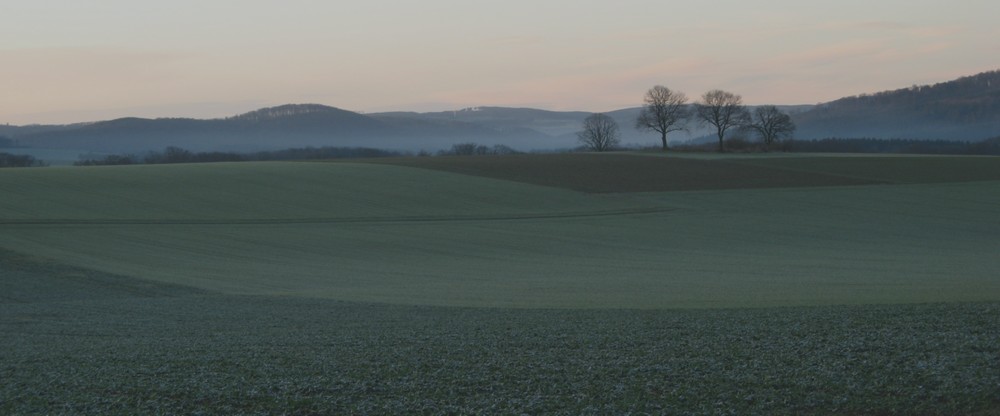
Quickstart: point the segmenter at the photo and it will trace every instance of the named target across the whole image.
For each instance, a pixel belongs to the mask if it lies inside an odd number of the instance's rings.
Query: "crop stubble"
[[[128,282],[129,278],[53,264],[0,249],[0,274],[14,277],[20,294],[0,301],[0,414],[210,413],[253,414],[374,413],[546,413],[569,414],[680,413],[796,414],[819,413],[994,414],[1000,403],[1000,303],[982,303],[712,310],[584,310],[449,308],[358,303],[284,296],[234,296],[148,282]],[[89,277],[62,289],[65,282],[82,274]],[[20,285],[28,280],[49,285]]]

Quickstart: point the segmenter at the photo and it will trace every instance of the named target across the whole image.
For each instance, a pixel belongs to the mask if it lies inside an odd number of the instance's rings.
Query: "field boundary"
[[[600,154],[592,153],[569,153],[544,155],[462,156],[441,156],[429,158],[400,158],[370,159],[359,162],[364,163],[390,165],[432,170],[571,190],[591,194],[661,192],[834,186],[883,185],[884,181],[817,172],[793,172],[785,169],[747,163],[732,163],[724,158],[707,160],[677,157],[654,157],[623,153]]]
[[[384,164],[434,170],[572,190],[591,194],[749,189],[760,189],[897,184],[974,182],[1000,180],[1000,158],[955,156],[915,157],[901,156],[829,157],[822,155],[807,156],[757,157],[718,155],[699,157],[636,153],[568,153],[547,155],[457,156],[441,156],[429,158],[392,158],[363,160],[362,163]]]

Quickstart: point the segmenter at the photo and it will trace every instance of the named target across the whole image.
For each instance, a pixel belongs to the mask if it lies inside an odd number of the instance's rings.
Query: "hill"
[[[256,151],[311,146],[365,147],[412,151],[445,149],[456,143],[502,144],[521,150],[546,150],[575,148],[578,144],[575,134],[589,113],[580,111],[551,111],[527,108],[479,107],[443,112],[390,112],[363,114],[318,104],[290,104],[219,119],[162,118],[158,119],[129,118],[61,126],[0,126],[0,133],[24,147],[115,153],[141,152],[175,146],[196,151]],[[778,106],[791,114],[798,127],[797,139],[848,138],[964,140],[975,141],[1000,136],[1000,71],[992,71],[937,84],[849,97],[814,106]],[[622,142],[627,145],[655,145],[656,135],[636,130],[633,124],[641,108],[634,107],[605,112],[619,123]],[[672,142],[696,141],[712,132],[708,127],[691,122],[687,132],[676,132],[670,138]]]
[[[975,141],[1000,136],[1000,71],[990,71],[941,83],[853,96],[818,105],[811,110],[794,115],[793,119],[798,126],[796,137],[801,139],[838,138],[855,138],[969,140]]]
[[[414,413],[505,414],[997,414],[1000,385],[1000,283],[997,252],[1000,157],[596,154],[576,153],[476,158],[437,157],[334,163],[223,163],[8,170],[0,175],[0,333],[0,414],[399,414]]]
[[[438,305],[597,308],[650,308],[818,305],[1000,299],[995,256],[1000,157],[719,157],[714,159],[633,154],[557,154],[463,159],[443,157],[374,160],[370,163],[236,163],[10,170],[0,177],[0,187],[8,198],[0,208],[0,246],[43,258],[58,258],[78,267],[232,294],[297,294],[353,301]]]
[[[292,104],[258,110],[222,119],[161,118],[157,119],[127,118],[69,126],[53,126],[24,131],[10,129],[12,137],[22,146],[37,148],[57,148],[110,153],[141,152],[172,146],[198,151],[246,151],[269,150],[309,146],[356,146],[410,150],[444,148],[458,142],[475,140],[485,144],[513,144],[530,147],[533,141],[542,140],[547,136],[523,129],[502,130],[481,124],[441,120],[423,120],[387,116],[375,117],[318,104]]]
[[[305,145],[339,133],[378,131],[377,123],[360,115],[331,107],[306,105],[287,105],[282,107],[267,108],[229,118],[204,120],[185,118],[170,118],[148,119],[130,117],[84,124],[74,128],[46,130],[17,136],[20,145],[38,148],[62,148],[111,153],[139,152],[173,146],[196,150],[232,150],[267,149],[287,145]]]
[[[469,108],[453,111],[419,113],[413,112],[393,112],[373,114],[373,116],[383,119],[435,122],[462,123],[474,124],[514,134],[544,135],[544,142],[550,148],[571,148],[577,146],[575,134],[579,129],[582,122],[590,113],[579,111],[551,111],[528,108],[486,107]]]

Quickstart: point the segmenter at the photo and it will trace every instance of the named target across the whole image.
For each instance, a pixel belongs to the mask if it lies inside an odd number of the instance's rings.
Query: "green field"
[[[355,301],[458,306],[592,308],[659,308],[781,306],[1000,300],[997,253],[1000,249],[1000,181],[982,180],[953,183],[887,183],[884,178],[907,176],[893,165],[885,169],[850,169],[852,178],[830,167],[840,161],[855,163],[855,159],[809,159],[810,164],[792,164],[800,159],[774,158],[722,162],[636,156],[566,155],[553,157],[491,158],[480,163],[494,167],[506,163],[515,180],[524,170],[563,168],[561,187],[392,165],[353,163],[268,163],[44,169],[4,172],[0,184],[8,200],[0,209],[0,246],[85,268],[233,294],[295,295]],[[617,168],[679,164],[666,170],[710,171],[715,165],[724,175],[662,178],[665,189],[678,182],[689,188],[700,184],[711,190],[631,193],[585,193],[566,188],[583,188],[574,172],[589,163],[611,173]],[[971,162],[990,162],[975,179],[1000,179],[997,159],[943,159],[955,171]],[[476,159],[413,159],[402,162],[437,162],[436,169]],[[917,180],[932,176],[913,163],[905,165]],[[718,189],[729,177],[736,187],[761,189]],[[799,177],[806,166],[817,166],[816,172]],[[656,182],[637,173],[633,182]],[[811,180],[822,186],[801,187]]]
[[[720,158],[574,154],[471,158],[406,158],[347,163],[253,163],[0,170],[0,327],[7,336],[0,344],[0,380],[0,413],[190,412],[393,413],[406,409],[418,412],[715,413],[837,413],[873,410],[888,413],[996,413],[1000,407],[1000,214],[1000,157],[902,157],[736,156]]]

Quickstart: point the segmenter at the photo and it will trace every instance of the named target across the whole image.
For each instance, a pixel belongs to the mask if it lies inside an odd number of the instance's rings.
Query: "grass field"
[[[899,156],[846,155],[832,156],[793,156],[786,154],[719,154],[688,153],[670,154],[668,162],[663,160],[663,153],[632,153],[536,155],[418,158],[391,158],[375,160],[371,162],[415,167],[571,189],[592,193],[608,193],[834,186],[905,183],[939,183],[1000,180],[1000,165],[995,157]]]
[[[793,180],[803,166],[788,171],[773,167],[797,160],[785,158],[725,161],[724,176],[702,177],[706,190],[609,194],[572,191],[589,183],[572,174],[597,159],[613,165],[593,165],[612,173],[617,165],[635,167],[680,163],[678,170],[708,171],[721,162],[622,155],[563,155],[551,157],[511,158],[510,177],[545,168],[564,173],[545,177],[563,182],[561,187],[528,184],[495,176],[502,158],[490,158],[482,166],[493,166],[495,178],[380,164],[346,163],[285,163],[44,169],[5,173],[0,183],[9,200],[0,210],[0,246],[101,271],[234,294],[296,295],[354,301],[451,306],[600,308],[742,307],[1000,300],[1000,280],[995,277],[1000,230],[998,181],[856,185],[860,180],[826,172]],[[468,165],[476,158],[438,160],[438,170]],[[717,190],[728,176],[741,188],[767,186],[761,189]],[[894,168],[867,170],[869,176],[904,175]],[[823,186],[801,187],[801,181],[815,179]],[[990,166],[984,172],[998,175],[995,157]],[[958,170],[968,162],[958,158],[951,168]],[[635,182],[653,182],[651,172]],[[398,163],[428,162],[416,157]],[[919,163],[911,171],[920,179]]]
[[[731,157],[718,159],[587,154],[498,158],[414,158],[355,163],[259,163],[4,170],[0,174],[0,329],[5,333],[0,352],[0,395],[0,413],[206,412],[239,413],[399,413],[651,413],[997,413],[1000,408],[1000,312],[1000,158],[912,157]]]

